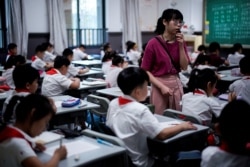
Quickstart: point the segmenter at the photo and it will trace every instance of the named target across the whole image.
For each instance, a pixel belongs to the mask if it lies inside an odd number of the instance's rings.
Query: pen
[[[110,146],[113,146],[113,144],[98,138],[97,141],[98,143]]]
[[[62,140],[63,138],[61,136],[60,141],[60,148],[62,145]]]

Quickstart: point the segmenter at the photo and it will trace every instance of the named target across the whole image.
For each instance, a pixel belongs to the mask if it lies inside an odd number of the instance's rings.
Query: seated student
[[[3,62],[3,66],[7,61],[10,56],[17,55],[17,45],[14,43],[9,43],[8,46],[8,56],[7,54],[4,64]]]
[[[239,63],[240,69],[241,74],[245,75],[242,77],[242,79],[234,81],[229,87],[229,91],[232,92],[234,92],[237,97],[240,96],[241,96],[242,90],[242,88],[246,86],[246,85],[250,85],[250,57],[246,56],[241,59]]]
[[[20,55],[15,55],[17,56],[13,56],[9,57],[5,65],[4,66],[4,70],[2,74],[2,78],[3,76],[6,80],[6,84],[11,88],[14,89],[15,87],[13,80],[13,76],[12,74],[15,67],[19,65],[25,64],[26,61],[24,56]]]
[[[205,55],[206,53],[206,47],[203,45],[199,45],[198,48],[198,50],[194,52],[190,55],[190,62],[193,64],[198,56],[200,54],[201,54]]]
[[[142,47],[142,51],[139,59],[138,60],[138,64],[140,68],[143,58],[144,54],[144,52],[146,48],[147,43],[144,43]]]
[[[211,65],[211,57],[210,55],[206,55],[202,53],[198,55],[195,61],[192,66],[192,68],[196,68],[201,69],[207,68],[214,69],[215,71],[216,67]]]
[[[243,48],[241,44],[239,43],[235,43],[233,46],[232,50],[232,54],[229,54],[227,58],[228,61],[230,65],[239,65],[239,61],[244,57],[246,56],[243,54],[242,53]]]
[[[46,128],[51,118],[56,112],[55,105],[53,101],[41,95],[35,94],[31,94],[25,97],[15,96],[12,98],[10,103],[7,107],[7,111],[12,112],[15,110],[16,119],[15,123],[11,126],[5,124],[1,125],[0,132],[0,167],[20,167],[18,166],[26,167],[36,166],[37,167],[55,167],[59,165],[59,161],[67,157],[67,151],[65,146],[58,147],[55,151],[52,157],[46,162],[40,161],[35,152],[34,149],[39,149],[39,151],[43,151],[46,149],[44,145],[36,143],[30,138],[32,138],[41,134]],[[10,105],[14,103],[18,105]]]
[[[106,75],[110,68],[112,64],[112,59],[116,54],[116,52],[114,51],[110,51],[112,52],[106,52],[103,58],[102,59],[102,70],[104,74],[105,75]]]
[[[44,61],[47,63],[53,63],[55,58],[56,58],[56,55],[53,54],[53,48],[54,48],[52,44],[48,42],[46,42],[42,44],[44,48],[45,47],[46,48],[45,53],[43,58],[43,62]]]
[[[70,64],[68,68],[68,71],[66,75],[69,78],[74,77],[80,74],[83,74],[88,72],[89,70],[89,68],[85,68],[83,69],[75,67],[73,64]],[[67,58],[70,62],[72,62],[73,56],[73,51],[71,49],[67,48],[65,50],[64,48],[63,55],[63,56]]]
[[[111,52],[112,51],[112,47],[111,47],[110,43],[105,43],[102,47],[100,52],[101,56],[101,60],[102,60],[104,56],[107,52]]]
[[[32,61],[31,66],[38,70],[40,74],[41,77],[44,77],[45,73],[45,70],[47,70],[53,67],[54,66],[50,63],[45,63],[47,62],[43,61],[43,59],[45,52],[46,48],[44,46],[40,45],[39,44],[36,48],[35,53],[36,51],[36,55],[34,56],[32,56]]]
[[[131,61],[133,65],[137,65],[138,67],[138,61],[141,55],[141,52],[138,51],[138,48],[136,43],[134,42],[130,42],[127,47],[126,54],[126,55],[129,59],[129,61]]]
[[[42,84],[42,94],[46,96],[51,96],[62,95],[66,90],[71,89],[78,89],[80,86],[80,79],[78,78],[70,78],[70,79],[66,76],[70,62],[68,59],[62,56],[57,56],[54,62],[54,68],[53,68],[48,71],[47,71]]]
[[[148,151],[146,138],[148,136],[152,138],[156,138],[160,140],[164,140],[173,136],[177,134],[182,131],[192,129],[197,129],[189,122],[185,122],[175,126],[166,128],[161,125],[156,118],[151,112],[148,107],[141,103],[138,102],[143,101],[147,98],[149,77],[147,73],[143,69],[136,67],[129,67],[121,71],[117,78],[118,85],[124,94],[124,96],[112,100],[109,106],[107,117],[106,125],[111,128],[114,133],[125,142],[126,148],[131,159],[134,165],[144,167],[152,167],[154,162],[152,158],[148,156]]]
[[[74,61],[79,60],[88,59],[88,55],[85,53],[86,47],[85,45],[81,44],[82,45],[78,45],[80,46],[74,49],[73,50],[73,59]]]
[[[220,136],[220,146],[210,146],[203,150],[202,155],[201,167],[246,167],[250,166],[250,149],[249,145],[250,141],[250,133],[249,135],[250,127],[250,120],[249,122],[250,114],[250,106],[245,101],[239,100],[234,100],[226,105],[222,111],[219,117],[218,122],[215,126],[216,131]]]
[[[107,71],[107,75],[105,79],[107,83],[108,81],[109,87],[115,87],[119,86],[117,84],[117,79],[118,75],[123,69],[126,65],[126,63],[124,61],[123,57],[119,56],[120,55],[115,55],[112,60],[112,64],[108,72]]]
[[[38,86],[38,81],[40,78],[39,72],[28,64],[23,64],[25,65],[20,65],[16,67],[15,68],[13,71],[13,79],[15,87],[15,90],[8,96],[4,102],[2,112],[5,113],[6,107],[8,105],[11,98],[16,95],[21,96],[25,96],[31,93],[36,93]],[[14,103],[13,105],[15,105]]]
[[[215,89],[216,83],[218,78],[213,70],[206,68],[208,69],[193,69],[188,83],[187,84],[188,88],[190,92],[183,95],[182,98],[182,112],[185,113],[198,116],[202,121],[204,125],[210,125],[212,120],[212,116],[213,114],[217,117],[219,116],[221,111],[224,106],[223,104],[219,104],[213,97],[213,90]]]
[[[226,65],[227,66],[229,65],[228,61],[221,58],[220,55],[220,44],[217,42],[211,42],[209,46],[209,50],[210,54],[208,55],[210,55],[211,63],[212,66],[218,67],[222,65]]]

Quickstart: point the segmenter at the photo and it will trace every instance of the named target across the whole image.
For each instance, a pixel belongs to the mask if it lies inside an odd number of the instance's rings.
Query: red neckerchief
[[[228,152],[233,153],[229,148],[227,144],[228,143],[226,143],[223,141],[222,140],[220,147],[220,149],[225,151]],[[250,149],[250,143],[246,143],[245,148],[245,149],[249,151]]]
[[[204,94],[205,96],[206,93],[204,91],[198,89],[194,90],[193,94],[194,93],[195,94]]]
[[[121,96],[119,98],[118,96],[118,101],[119,105],[124,105],[128,103],[133,102],[132,100],[124,98]]]
[[[32,56],[31,59],[33,63],[36,59],[36,56]]]
[[[58,73],[56,69],[54,68],[50,69],[50,70],[46,72],[46,74],[51,75],[57,74]]]
[[[22,92],[31,92],[26,88],[15,88],[15,91],[19,93]]]
[[[2,142],[8,139],[13,138],[21,138],[27,141],[31,147],[32,149],[32,143],[24,137],[24,135],[17,130],[13,128],[7,126],[5,127],[0,132],[0,142]]]

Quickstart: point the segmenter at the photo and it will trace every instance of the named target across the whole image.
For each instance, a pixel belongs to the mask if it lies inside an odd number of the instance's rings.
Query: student
[[[44,48],[45,47],[46,48],[45,53],[43,58],[43,62],[44,61],[47,63],[53,63],[55,58],[56,58],[56,54],[55,56],[53,53],[54,46],[49,42],[46,42],[42,44]]]
[[[141,55],[141,54],[138,50],[137,44],[135,42],[132,42],[128,43],[128,44],[126,52],[126,55],[129,59],[130,62],[132,62],[132,64],[138,66],[138,61]]]
[[[193,69],[188,83],[187,84],[188,88],[190,92],[183,95],[182,98],[182,112],[185,113],[198,116],[202,121],[204,125],[210,125],[212,120],[212,116],[213,114],[217,117],[219,116],[222,109],[224,105],[223,104],[219,104],[213,97],[213,91],[215,88],[217,81],[217,76],[214,71],[208,68],[200,70],[201,69]]]
[[[220,55],[220,44],[217,42],[211,42],[209,46],[210,57],[211,61],[211,65],[217,67],[222,66],[220,65],[224,65],[228,66],[229,65],[228,61],[221,58]]]
[[[78,89],[80,86],[80,82],[79,78],[70,78],[70,79],[66,76],[70,62],[66,57],[61,56],[57,56],[54,62],[54,68],[53,68],[48,71],[47,71],[42,84],[42,94],[46,96],[51,96],[62,95],[66,90],[71,89]]]
[[[53,67],[53,65],[49,63],[45,63],[47,62],[43,61],[43,59],[45,52],[46,48],[42,45],[38,45],[36,48],[35,53],[36,51],[36,55],[32,57],[32,61],[31,66],[38,70],[40,74],[41,77],[44,77],[45,73],[45,70],[47,70]]]
[[[112,59],[116,54],[116,52],[114,51],[110,51],[112,52],[106,52],[103,58],[102,59],[102,70],[105,76],[106,75],[107,75],[108,70],[109,72],[110,67],[112,64]]]
[[[146,141],[147,136],[161,140],[164,140],[172,136],[177,134],[182,131],[192,129],[197,129],[189,122],[182,123],[173,127],[165,128],[161,125],[148,108],[148,107],[141,103],[138,102],[143,101],[147,98],[149,77],[147,73],[143,69],[136,67],[129,67],[122,70],[118,76],[117,82],[119,87],[123,92],[124,96],[112,100],[109,106],[106,123],[108,127],[110,127],[115,134],[125,142],[126,148],[131,159],[134,165],[142,167],[152,167],[154,162],[152,158],[148,156],[147,139]]]
[[[193,64],[198,56],[200,54],[204,54],[205,56],[206,52],[206,47],[203,45],[199,45],[198,48],[198,50],[194,52],[190,55],[190,62]]]
[[[20,55],[15,55],[17,56],[10,56],[7,61],[5,65],[4,66],[4,70],[2,74],[2,78],[3,76],[6,80],[6,84],[12,89],[16,88],[15,87],[13,80],[13,76],[12,73],[15,67],[22,64],[25,64],[26,61],[24,56]]]
[[[235,43],[233,46],[232,50],[232,54],[229,54],[227,59],[230,65],[238,65],[240,60],[244,57],[246,56],[243,54],[242,53],[243,48],[241,44],[239,43]]]
[[[0,167],[16,167],[20,166],[25,167],[29,167],[33,166],[40,167],[55,167],[59,165],[59,161],[65,158],[67,154],[66,147],[62,146],[56,149],[53,155],[48,162],[41,162],[38,158],[34,150],[34,149],[38,149],[41,151],[45,151],[45,146],[33,142],[32,138],[41,134],[46,128],[51,118],[56,112],[55,105],[53,101],[41,95],[35,94],[31,94],[25,97],[15,96],[11,99],[11,103],[7,106],[7,110],[11,111],[15,110],[16,120],[13,126],[11,126],[4,124],[0,129]],[[14,103],[15,105],[10,105]]]
[[[14,43],[9,43],[8,46],[8,54],[5,61],[6,63],[7,61],[10,56],[17,55],[17,45]]]
[[[216,67],[211,65],[211,56],[206,54],[201,53],[201,54],[198,55],[195,61],[192,66],[192,68],[196,68],[200,69],[209,68],[214,70],[218,69]]]
[[[111,52],[112,51],[112,47],[111,47],[110,43],[106,43],[102,46],[101,50],[100,55],[101,53],[101,60],[102,60],[104,56],[107,52]]]
[[[126,64],[125,63],[123,57],[119,56],[120,55],[115,55],[112,60],[112,64],[108,72],[107,71],[107,75],[105,79],[109,86],[110,87],[115,87],[119,86],[117,84],[117,80],[118,74],[122,71]]]
[[[20,65],[16,67],[15,68],[13,71],[13,79],[15,87],[15,90],[8,96],[4,102],[2,112],[5,113],[6,107],[8,105],[11,98],[16,95],[21,96],[26,96],[31,93],[36,93],[38,86],[38,81],[40,78],[39,72],[28,64],[23,64],[25,65]],[[11,115],[7,116],[13,118],[13,116]]]
[[[142,51],[139,59],[138,58],[138,62],[139,68],[141,66],[144,54],[146,47],[147,43],[144,43],[142,47]]]
[[[245,101],[239,100],[234,100],[226,105],[222,111],[218,120],[218,122],[215,126],[216,131],[220,136],[221,143],[219,147],[217,146],[210,146],[203,150],[202,155],[201,167],[246,167],[250,166],[250,146],[249,148],[250,140],[250,133],[249,135],[250,127],[250,120],[249,122],[250,114],[250,106]]]
[[[86,46],[82,44],[77,47],[78,48],[73,49],[73,59],[74,61],[79,60],[88,59],[88,55],[85,53],[86,47]]]
[[[73,64],[70,64],[68,68],[68,71],[66,75],[69,78],[74,77],[80,74],[83,74],[88,72],[89,70],[89,68],[83,68],[85,69],[75,67]],[[64,48],[63,55],[63,56],[67,58],[70,62],[72,62],[73,56],[73,51],[71,49],[67,48],[65,50]]]
[[[250,57],[246,56],[241,59],[239,63],[240,69],[241,74],[245,75],[242,77],[242,79],[234,81],[229,87],[229,91],[232,93],[233,91],[237,97],[240,96],[241,96],[242,90],[246,85],[250,85]],[[250,100],[250,97],[249,98]]]

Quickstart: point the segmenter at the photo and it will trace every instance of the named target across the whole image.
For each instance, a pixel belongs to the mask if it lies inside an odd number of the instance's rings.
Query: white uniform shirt
[[[146,140],[147,136],[154,138],[164,129],[148,108],[148,107],[136,101],[130,96],[124,96],[124,98],[129,99],[133,101],[124,105],[118,105],[118,98],[115,99],[110,103],[106,123],[108,127],[110,127],[117,136],[125,142],[126,148],[131,159],[134,164],[139,167],[149,167],[153,165],[153,160],[148,155],[148,149]]]
[[[203,150],[202,155],[201,167],[249,167],[250,165],[250,158],[249,156],[245,156],[233,154],[222,150],[218,147],[212,146],[210,146]]]
[[[68,78],[77,76],[79,72],[79,68],[76,67],[72,64],[70,64],[68,68],[68,71],[66,75]]]
[[[190,92],[183,95],[182,98],[182,112],[185,113],[193,115],[196,115],[200,117],[204,124],[208,125],[211,123],[212,117],[212,113],[214,113],[217,118],[220,115],[221,111],[226,103],[224,104],[220,104],[212,97],[208,97],[204,91],[200,90],[200,91],[204,93],[204,94]]]
[[[133,50],[129,50],[131,51],[127,52],[127,55],[129,59],[133,64],[133,65],[137,65],[138,67],[138,61],[141,56],[141,53],[137,51]]]
[[[14,89],[15,87],[12,75],[14,68],[15,67],[13,67],[8,69],[4,71],[3,70],[2,77],[4,77],[6,79],[6,83],[10,88]]]
[[[229,87],[229,91],[234,92],[235,92],[237,96],[241,96],[241,91],[244,86],[245,88],[245,85],[250,85],[250,76],[244,76],[242,79],[234,81]]]
[[[75,48],[77,49],[73,49],[73,59],[74,61],[79,60],[83,60],[81,59],[87,58],[88,55],[80,50],[79,48]]]
[[[115,87],[119,86],[117,84],[117,78],[119,74],[123,69],[119,67],[115,66],[117,67],[110,67],[110,69],[107,73],[107,75],[105,79],[108,83],[110,87]]]
[[[21,163],[26,159],[30,157],[36,157],[36,155],[35,153],[29,144],[25,139],[32,141],[32,139],[25,133],[19,129],[14,127],[11,127],[19,131],[25,138],[26,139],[18,138],[14,138],[8,139],[0,143],[0,166],[3,167],[22,167],[22,165]]]
[[[35,59],[36,60],[32,61],[31,66],[38,70],[41,77],[44,77],[45,73],[45,70],[46,62],[45,62],[41,59],[39,57],[35,56]]]
[[[54,62],[54,61],[56,57],[57,56],[51,53],[52,52],[45,51],[45,56],[44,54],[43,60],[46,62]]]
[[[246,84],[242,89],[240,96],[240,98],[244,100],[249,103],[250,106],[250,84]]]
[[[53,74],[53,75],[46,74],[43,80],[42,86],[42,90],[41,91],[43,95],[47,96],[51,96],[62,95],[65,91],[69,89],[70,86],[73,81],[68,78],[66,77],[68,76],[62,75],[58,70],[54,69],[57,71],[57,74]]]
[[[233,65],[239,65],[239,61],[244,57],[245,57],[245,55],[238,53],[240,52],[236,52],[233,54],[229,54],[227,59],[230,65],[232,64]]]
[[[110,69],[112,63],[111,59],[110,61],[104,62],[102,62],[102,70],[105,75],[107,75],[107,74]]]

